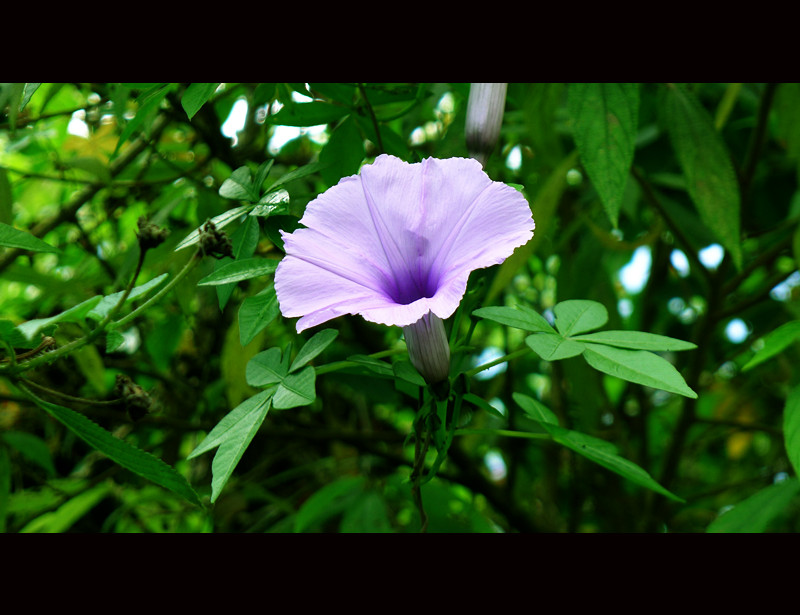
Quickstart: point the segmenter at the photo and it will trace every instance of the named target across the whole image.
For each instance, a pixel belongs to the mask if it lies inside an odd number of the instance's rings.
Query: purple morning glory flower
[[[345,178],[309,203],[300,222],[305,226],[290,234],[282,232],[286,254],[275,272],[275,289],[283,316],[300,318],[295,326],[299,332],[344,314],[359,314],[369,321],[403,328],[412,362],[430,384],[445,379],[449,370],[449,351],[442,321],[453,314],[463,297],[471,271],[503,262],[516,248],[530,241],[535,226],[528,203],[520,192],[502,183],[492,181],[476,160],[464,158],[428,159],[411,164],[389,155],[380,155],[356,175]]]

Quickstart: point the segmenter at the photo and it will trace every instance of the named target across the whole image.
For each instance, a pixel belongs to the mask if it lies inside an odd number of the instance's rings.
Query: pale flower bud
[[[470,156],[477,160],[484,166],[489,155],[495,147],[497,143],[502,122],[504,111],[507,87],[507,83],[471,83],[467,106],[465,130],[466,145]]]
[[[413,324],[403,328],[405,339],[411,362],[430,386],[448,380],[450,367],[450,352],[449,343],[442,319],[430,312]]]

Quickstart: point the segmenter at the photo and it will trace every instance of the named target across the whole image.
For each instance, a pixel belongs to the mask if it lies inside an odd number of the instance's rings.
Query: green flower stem
[[[360,363],[346,360],[342,360],[323,365],[315,368],[316,375],[319,375],[336,371],[350,367],[355,367],[363,364]],[[378,359],[406,352],[404,348],[396,348],[394,349],[382,351],[367,355],[369,358]]]
[[[472,369],[465,372],[465,376],[470,379],[478,373],[502,363],[507,362],[530,353],[532,349],[525,347],[515,351]]]

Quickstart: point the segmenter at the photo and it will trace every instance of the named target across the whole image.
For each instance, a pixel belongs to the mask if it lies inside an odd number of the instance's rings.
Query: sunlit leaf
[[[472,313],[473,315],[505,325],[529,331],[536,331],[548,333],[555,333],[555,331],[545,318],[535,311],[523,305],[517,305],[516,307],[498,306],[493,306],[476,309]]]
[[[695,344],[669,337],[645,332],[633,331],[601,331],[572,337],[574,341],[599,343],[623,348],[656,351],[673,351],[690,350],[696,348]]]
[[[181,97],[181,104],[188,117],[190,120],[211,97],[214,93],[219,85],[219,83],[191,83]]]
[[[581,300],[568,300],[556,304],[553,309],[556,327],[563,336],[572,336],[601,327],[608,321],[608,313],[604,305],[595,301]]]
[[[568,358],[580,355],[584,350],[584,346],[580,343],[570,339],[566,339],[557,333],[538,333],[528,336],[525,340],[526,344],[542,358],[549,361],[554,361]]]
[[[238,282],[249,279],[255,278],[274,273],[278,265],[278,261],[257,257],[235,261],[232,261],[210,274],[201,279],[197,284],[199,286],[224,284]]]
[[[640,350],[633,350],[613,347],[600,344],[586,343],[583,356],[589,365],[598,370],[610,375],[635,383],[675,393],[695,399],[698,395],[689,387],[675,367],[665,359],[651,352]]]

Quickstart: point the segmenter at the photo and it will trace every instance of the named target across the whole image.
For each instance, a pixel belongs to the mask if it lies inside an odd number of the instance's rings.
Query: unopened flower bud
[[[405,339],[411,362],[429,385],[433,386],[448,380],[450,367],[450,350],[447,336],[442,319],[430,312],[413,324],[403,328]]]
[[[146,217],[143,216],[138,219],[138,228],[139,230],[137,235],[141,249],[146,250],[154,248],[163,243],[169,234],[169,229],[159,227],[152,223],[147,221]]]
[[[466,143],[470,156],[478,160],[484,167],[489,155],[496,146],[501,128],[504,111],[507,87],[507,83],[472,83],[470,87],[465,128]]]

